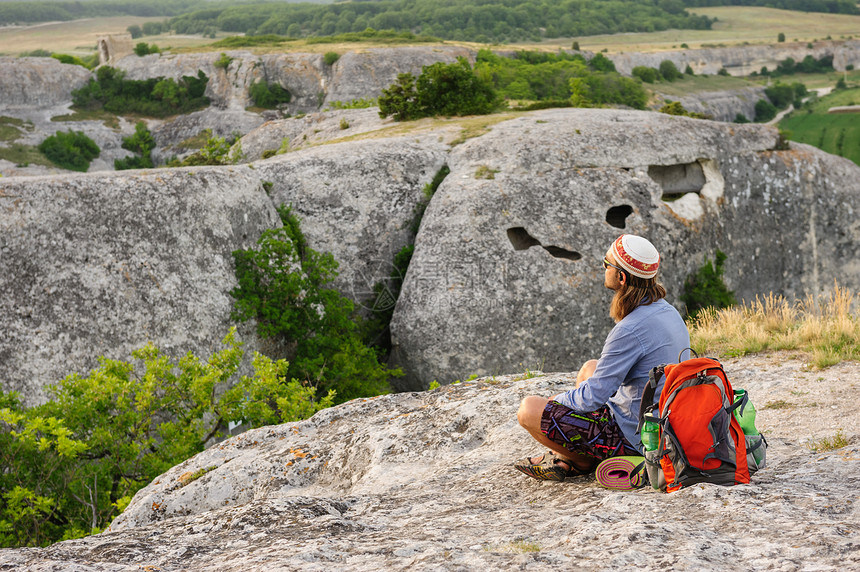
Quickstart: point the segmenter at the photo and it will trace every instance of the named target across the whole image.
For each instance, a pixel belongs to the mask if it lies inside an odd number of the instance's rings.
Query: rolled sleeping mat
[[[595,473],[596,480],[602,486],[609,489],[620,490],[632,490],[641,487],[643,482],[643,475],[645,470],[644,465],[634,474],[637,467],[644,463],[644,457],[638,456],[619,456],[606,459],[597,466]]]

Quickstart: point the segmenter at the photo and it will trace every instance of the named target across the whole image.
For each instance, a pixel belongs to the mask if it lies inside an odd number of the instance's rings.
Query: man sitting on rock
[[[598,462],[609,457],[642,454],[643,447],[636,431],[642,394],[651,369],[659,365],[676,362],[681,352],[690,346],[688,329],[676,309],[664,300],[667,291],[655,278],[661,259],[655,247],[646,239],[633,235],[623,235],[614,241],[604,259],[604,285],[615,292],[609,312],[616,323],[606,339],[599,360],[588,360],[578,372],[575,388],[551,398],[528,396],[522,400],[518,413],[518,422],[540,443],[550,448],[547,453],[524,459],[515,464],[515,468],[536,479],[563,481],[566,477],[591,472]],[[658,387],[655,400],[663,387]]]

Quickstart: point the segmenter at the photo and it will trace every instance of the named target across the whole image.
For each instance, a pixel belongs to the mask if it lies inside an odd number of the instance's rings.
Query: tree
[[[658,73],[657,69],[651,67],[645,66],[635,66],[631,71],[631,75],[638,78],[646,83],[653,84],[658,78]]]
[[[37,407],[23,408],[17,394],[0,392],[0,546],[37,546],[101,531],[127,505],[136,492],[160,474],[202,450],[213,439],[224,434],[230,422],[240,422],[252,427],[303,419],[334,402],[332,392],[316,398],[316,387],[287,377],[288,363],[254,355],[254,376],[233,380],[244,353],[233,329],[223,340],[225,348],[204,361],[190,353],[178,359],[165,355],[151,343],[133,352],[131,363],[100,358],[100,365],[85,376],[73,374],[48,390],[50,401]]]
[[[672,61],[668,60],[663,60],[659,66],[659,72],[663,79],[670,82],[683,78],[683,75]]]
[[[776,107],[771,103],[765,99],[759,99],[755,105],[755,122],[765,122],[769,121],[775,117],[777,113]]]
[[[425,67],[416,82],[416,88],[419,106],[426,115],[475,115],[491,113],[499,106],[499,100],[491,84],[479,78],[473,71],[468,61],[464,57],[459,57],[455,63],[447,64],[440,62]]]
[[[617,71],[613,62],[601,53],[596,53],[588,63],[590,67],[596,71],[609,72],[613,72]]]
[[[780,43],[785,42],[785,34],[781,32],[778,35],[777,41]]]
[[[143,32],[140,26],[136,25],[131,25],[127,27],[127,31],[131,34],[132,39],[137,39],[143,36]]]
[[[401,121],[414,119],[422,116],[418,102],[418,97],[415,85],[415,77],[410,73],[402,73],[397,75],[397,81],[388,88],[384,88],[378,100],[380,109],[379,114],[382,118],[392,116],[394,120]]]
[[[375,395],[388,391],[388,376],[401,374],[400,370],[389,370],[379,363],[375,351],[362,343],[357,326],[352,319],[353,303],[330,286],[337,274],[337,263],[330,253],[319,253],[309,247],[299,227],[299,220],[287,205],[278,209],[284,227],[264,231],[255,249],[233,251],[238,287],[231,292],[234,302],[233,318],[241,321],[256,320],[258,334],[265,338],[273,338],[289,351],[288,377],[304,381],[317,387],[319,392],[337,391],[336,401],[341,402],[357,397]]]
[[[399,74],[397,82],[381,92],[379,103],[381,117],[393,116],[398,121],[438,115],[473,115],[490,113],[499,107],[501,101],[490,81],[476,74],[466,59],[461,57],[456,62],[448,64],[440,62],[424,67],[422,73],[417,80],[410,73]]]

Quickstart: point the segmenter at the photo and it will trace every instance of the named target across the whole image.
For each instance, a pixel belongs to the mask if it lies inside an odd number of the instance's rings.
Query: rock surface
[[[212,353],[229,330],[232,301],[228,293],[235,285],[232,250],[252,246],[263,230],[281,223],[252,169],[240,167],[191,170],[128,171],[117,174],[0,179],[0,278],[2,329],[0,336],[0,376],[5,391],[18,390],[29,404],[43,400],[45,386],[75,372],[85,373],[97,365],[98,356],[127,360],[132,350],[152,341],[171,355]],[[256,348],[253,335],[248,340],[248,354]]]
[[[741,76],[760,71],[762,67],[766,67],[771,71],[775,70],[778,64],[788,58],[792,58],[795,62],[799,62],[809,55],[818,60],[826,56],[833,56],[833,66],[836,71],[844,71],[848,65],[860,66],[860,40],[815,42],[810,48],[806,43],[784,43],[773,45],[754,45],[674,50],[659,52],[642,53],[634,52],[614,54],[610,56],[619,72],[629,75],[634,67],[639,66],[658,68],[660,63],[665,60],[672,61],[682,73],[689,65],[696,74],[717,74],[723,67],[731,75]]]
[[[340,263],[339,275],[335,283],[339,290],[368,309],[374,307],[374,286],[378,283],[387,284],[393,270],[392,262],[396,253],[413,239],[409,227],[416,207],[423,197],[423,186],[430,182],[446,161],[448,147],[433,134],[420,137],[397,137],[351,141],[315,147],[278,156],[255,164],[255,171],[261,179],[271,183],[270,195],[274,205],[292,205],[313,248],[323,252],[331,252]],[[384,303],[388,309],[395,302],[392,298]]]
[[[752,484],[729,487],[698,485],[668,495],[649,489],[627,492],[603,490],[588,476],[570,478],[564,483],[536,482],[510,468],[517,459],[540,450],[514,420],[520,398],[528,394],[548,395],[571,387],[574,374],[496,377],[425,392],[357,400],[323,411],[307,421],[253,430],[213,447],[165,473],[140,492],[106,533],[41,549],[0,549],[0,567],[35,572],[64,569],[84,572],[149,570],[367,570],[393,569],[432,570],[521,569],[535,566],[613,571],[630,565],[677,570],[735,570],[739,568],[785,570],[845,570],[860,567],[860,509],[856,495],[860,471],[859,364],[847,362],[823,371],[807,371],[802,356],[784,353],[729,359],[723,362],[735,387],[748,389],[758,409],[757,426],[768,438],[767,467],[754,476]],[[840,431],[850,444],[836,450],[815,452],[809,448]],[[188,475],[202,468],[211,470],[189,483]]]
[[[750,121],[754,121],[756,116],[755,105],[760,99],[767,99],[763,85],[735,90],[729,90],[693,93],[679,98],[677,96],[661,94],[667,101],[679,101],[687,111],[702,113],[709,115],[713,120],[725,122],[734,122],[738,114],[742,114]],[[659,94],[659,85],[657,89]]]
[[[292,203],[312,248],[333,253],[340,265],[339,289],[369,311],[374,286],[389,280],[394,255],[412,239],[408,227],[425,186],[446,163],[451,169],[426,211],[391,326],[395,361],[408,375],[395,381],[396,389],[412,390],[469,377],[529,369],[576,370],[584,360],[598,355],[610,323],[600,261],[610,242],[622,231],[650,236],[663,255],[662,279],[676,305],[685,278],[721,250],[728,254],[725,278],[740,300],[771,292],[797,298],[828,291],[835,276],[842,287],[860,289],[860,178],[855,164],[800,144],[779,152],[776,129],[758,125],[732,125],[646,112],[566,109],[455,120],[431,120],[382,128],[240,166],[142,172],[0,179],[0,285],[8,294],[0,304],[0,379],[5,390],[24,390],[25,400],[40,401],[42,388],[70,373],[92,368],[98,355],[122,358],[148,339],[167,350],[210,349],[227,333],[234,281],[230,251],[252,245],[262,230],[278,224],[274,207]],[[311,118],[305,130],[323,139],[344,131],[331,120]]]
[[[71,102],[71,92],[85,85],[91,76],[91,72],[85,68],[77,65],[63,64],[53,58],[34,58],[30,57],[22,58],[0,57],[0,68],[2,75],[0,82],[0,111],[7,111],[18,108],[41,108],[50,107]]]

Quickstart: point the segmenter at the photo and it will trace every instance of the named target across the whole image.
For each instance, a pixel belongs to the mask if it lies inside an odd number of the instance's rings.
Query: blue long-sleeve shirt
[[[663,299],[654,303],[639,306],[614,326],[606,340],[594,374],[577,388],[559,395],[555,400],[579,412],[589,412],[597,410],[606,404],[627,440],[639,450],[643,450],[639,436],[636,432],[641,399],[651,369],[662,364],[676,363],[682,350],[690,346],[689,333],[683,320],[675,308]],[[662,387],[662,379],[655,395],[655,400],[659,398]]]

